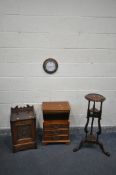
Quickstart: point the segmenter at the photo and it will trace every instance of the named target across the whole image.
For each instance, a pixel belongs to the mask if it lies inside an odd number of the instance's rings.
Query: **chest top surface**
[[[42,104],[42,108],[43,112],[69,112],[70,111],[70,107],[69,102],[65,101],[63,102],[43,102]]]

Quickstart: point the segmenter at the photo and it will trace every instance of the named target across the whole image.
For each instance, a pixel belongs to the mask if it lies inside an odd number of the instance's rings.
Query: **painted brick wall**
[[[106,100],[103,105],[103,109],[102,126],[116,126],[116,0],[0,0],[0,128],[10,128],[10,108],[16,106],[16,105],[23,106],[27,104],[34,105],[37,116],[37,121],[42,127],[42,120],[41,103],[44,101],[50,101],[69,100],[71,107],[71,114],[70,116],[71,126],[84,126],[86,119],[87,102],[84,98],[85,94],[92,92],[99,93],[105,96]],[[54,58],[58,61],[59,67],[58,71],[55,74],[49,75],[44,72],[42,67],[43,61],[49,57]]]

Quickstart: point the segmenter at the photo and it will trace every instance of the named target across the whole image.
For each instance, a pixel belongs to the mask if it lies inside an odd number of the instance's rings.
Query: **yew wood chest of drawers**
[[[70,142],[69,135],[69,121],[70,107],[68,102],[43,102],[42,106],[43,116],[44,121],[43,122],[43,138],[42,142],[46,144],[49,143],[59,142],[68,143]]]
[[[36,148],[37,144],[36,143],[36,119],[33,106],[26,106],[28,107],[18,108],[18,106],[14,108],[11,108],[11,115],[10,122],[11,126],[12,142],[13,152],[15,152],[21,150],[32,148]]]

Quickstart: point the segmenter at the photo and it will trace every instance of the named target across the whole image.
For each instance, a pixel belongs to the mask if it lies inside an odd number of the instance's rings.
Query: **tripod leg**
[[[96,143],[99,145],[102,151],[106,156],[110,156],[110,153],[105,151],[105,150],[102,143],[100,142]]]
[[[83,146],[84,142],[83,140],[82,140],[79,145],[80,146],[78,146],[73,149],[73,152],[76,152],[77,151]]]

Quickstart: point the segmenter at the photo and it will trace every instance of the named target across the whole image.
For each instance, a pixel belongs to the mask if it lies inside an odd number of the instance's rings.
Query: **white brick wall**
[[[71,126],[84,126],[86,119],[87,101],[83,98],[87,93],[94,92],[99,93],[105,96],[106,100],[103,105],[103,109],[102,126],[116,126],[116,0],[0,0],[0,128],[10,128],[10,108],[18,105],[23,106],[27,104],[33,104],[35,108],[37,116],[37,121],[42,127],[42,119],[41,102],[46,101],[69,100],[71,107],[71,117],[70,115]],[[54,58],[58,61],[59,65],[58,71],[55,74],[49,75],[44,72],[42,67],[43,61],[49,57]]]

